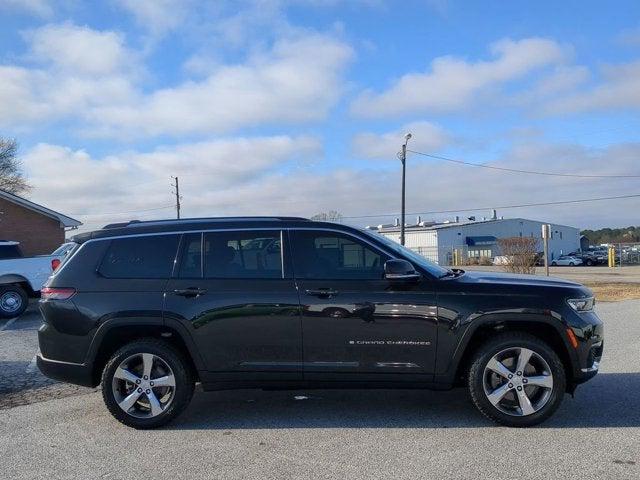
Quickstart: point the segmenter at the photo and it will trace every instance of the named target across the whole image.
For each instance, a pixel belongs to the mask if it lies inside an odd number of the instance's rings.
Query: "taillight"
[[[51,261],[52,272],[53,271],[54,271],[60,266],[61,262],[61,260],[56,258]]]
[[[75,294],[76,290],[73,288],[62,288],[46,287],[41,288],[41,298],[48,300],[65,300],[71,298]]]

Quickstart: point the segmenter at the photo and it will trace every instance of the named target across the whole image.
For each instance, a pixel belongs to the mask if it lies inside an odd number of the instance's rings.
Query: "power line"
[[[166,205],[161,207],[157,207],[145,209],[141,209],[124,211],[115,212],[95,213],[97,214],[91,213],[71,213],[68,215],[75,216],[84,216],[95,217],[104,216],[125,214],[134,213],[139,213],[159,210],[176,207],[172,204],[173,205]]]
[[[640,198],[640,194],[634,194],[630,195],[626,195],[606,197],[560,201],[510,205],[468,208],[445,210],[409,213],[406,215],[425,215],[480,211],[488,211],[494,209],[509,209],[542,206],[547,206],[582,203],[599,201],[612,200],[635,198]],[[376,214],[356,216],[344,216],[341,218],[348,219],[372,218],[385,217],[391,217],[398,216],[397,212],[390,214]]]
[[[467,166],[478,167],[507,172],[546,176],[568,177],[577,178],[640,178],[640,175],[606,175],[557,173],[516,169],[483,164],[478,164],[431,154],[410,150],[407,151],[419,155],[431,158]]]

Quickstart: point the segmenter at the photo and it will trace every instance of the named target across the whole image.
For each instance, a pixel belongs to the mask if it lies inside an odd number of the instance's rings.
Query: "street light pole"
[[[402,177],[401,204],[400,241],[401,245],[405,246],[405,188],[406,166],[406,154],[408,141],[412,137],[411,133],[407,133],[404,137],[405,141],[402,147],[400,155],[400,159],[402,164]]]

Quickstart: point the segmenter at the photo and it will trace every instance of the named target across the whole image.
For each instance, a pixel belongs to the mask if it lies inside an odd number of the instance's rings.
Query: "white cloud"
[[[47,0],[0,0],[0,10],[19,11],[25,12],[40,17],[47,18],[52,16],[54,12],[51,2]]]
[[[554,41],[541,38],[529,38],[517,41],[505,39],[491,45],[490,50],[495,59],[487,61],[470,62],[450,56],[436,58],[431,64],[431,70],[426,72],[406,74],[396,81],[388,90],[378,93],[369,90],[362,93],[352,104],[352,111],[355,115],[365,117],[375,117],[394,116],[419,112],[444,112],[464,109],[473,102],[476,96],[488,89],[522,77],[535,70],[550,65],[561,63],[567,54],[564,48]]]
[[[128,68],[128,64],[133,60],[133,55],[125,48],[123,35],[112,31],[97,31],[87,27],[66,23],[62,24],[51,24],[32,31],[27,34],[31,49],[32,55],[35,59],[47,64],[52,64],[56,67],[68,71],[73,75],[81,74],[100,75],[108,74]]]
[[[301,32],[276,41],[271,48],[253,53],[244,63],[218,64],[211,67],[212,71],[196,81],[188,80],[173,86],[147,92],[141,82],[144,78],[136,62],[136,54],[128,49],[122,36],[113,31],[98,31],[69,24],[45,26],[27,33],[26,37],[30,43],[30,56],[39,66],[29,68],[12,65],[0,65],[3,74],[0,78],[0,126],[34,125],[37,121],[68,118],[79,119],[78,126],[84,134],[132,139],[145,136],[223,133],[267,123],[279,124],[316,121],[324,118],[340,97],[344,88],[343,73],[354,52],[349,45],[332,35],[306,32]]]
[[[133,16],[140,27],[155,35],[161,35],[177,28],[183,23],[189,12],[193,8],[194,0],[115,0],[118,5]]]
[[[135,62],[136,55],[126,48],[122,36],[112,31],[98,31],[85,27],[65,23],[47,25],[25,33],[30,49],[25,59],[31,62],[36,62],[37,66],[30,67],[11,65],[0,65],[0,126],[17,128],[26,126],[33,127],[39,122],[68,118],[82,119],[93,109],[106,104],[132,102],[135,97],[134,81],[140,74]]]
[[[404,140],[403,137],[408,132],[412,133],[412,138],[410,141],[410,147],[415,150],[429,152],[434,152],[448,144],[451,139],[449,134],[439,126],[426,121],[420,121],[407,124],[397,130],[381,134],[369,133],[361,133],[354,136],[352,143],[352,148],[354,155],[364,158],[372,158],[379,159],[396,160],[396,154],[399,150]]]
[[[547,76],[541,79],[534,88],[535,95],[543,96],[547,96],[574,89],[588,80],[590,76],[588,67],[575,65],[576,66],[561,66],[557,67]]]
[[[118,135],[125,129],[135,130],[137,135],[178,135],[190,133],[222,133],[265,123],[284,123],[316,121],[323,119],[342,94],[343,86],[342,74],[353,53],[351,48],[340,40],[319,34],[310,34],[302,37],[277,41],[271,50],[254,55],[245,64],[223,65],[201,81],[188,81],[175,87],[158,90],[131,103],[106,106],[92,111],[88,119],[102,127],[101,134]]]
[[[548,103],[543,108],[543,112],[551,114],[572,114],[590,111],[607,110],[637,110],[640,106],[640,60],[625,64],[603,67],[603,81],[593,88],[570,94]]]
[[[200,206],[197,213],[201,215],[216,215],[215,204],[208,206],[199,200],[221,190],[239,188],[247,182],[258,181],[274,170],[299,163],[321,154],[321,146],[318,140],[312,137],[273,136],[263,137],[222,139],[196,143],[161,147],[149,152],[125,152],[96,159],[83,150],[74,150],[58,145],[40,144],[24,154],[23,163],[34,189],[32,195],[34,199],[70,215],[78,215],[79,219],[93,226],[127,218],[169,215],[171,209],[136,213],[110,213],[152,209],[172,204],[170,176],[179,175],[185,198],[185,205],[196,203]]]

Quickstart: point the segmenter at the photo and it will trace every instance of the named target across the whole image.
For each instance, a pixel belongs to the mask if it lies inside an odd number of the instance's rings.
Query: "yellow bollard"
[[[610,246],[608,249],[608,266],[611,268],[615,267],[615,247]]]

